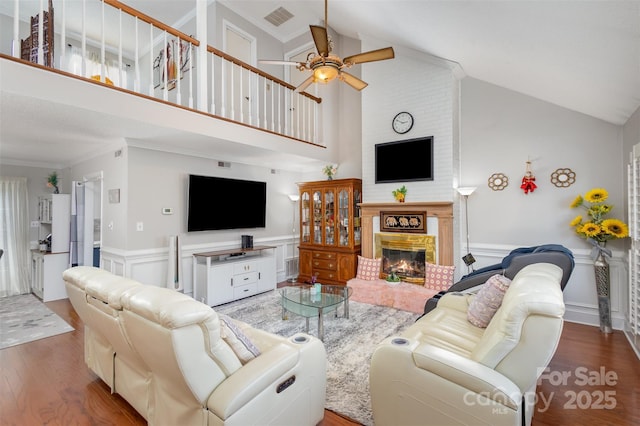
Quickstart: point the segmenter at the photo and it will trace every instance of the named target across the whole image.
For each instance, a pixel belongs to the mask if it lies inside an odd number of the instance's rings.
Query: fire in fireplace
[[[399,233],[377,233],[375,236],[375,248],[376,258],[382,258],[381,277],[384,279],[393,272],[403,281],[420,285],[424,284],[425,274],[425,262],[435,263],[436,245],[436,237],[431,235]]]

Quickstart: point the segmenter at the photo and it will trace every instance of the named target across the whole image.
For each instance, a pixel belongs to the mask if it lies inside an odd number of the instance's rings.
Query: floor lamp
[[[468,198],[476,189],[476,187],[458,187],[457,189],[458,193],[464,197],[465,205],[466,236],[466,250],[467,254],[464,256],[462,258],[468,268],[468,272],[473,270],[472,264],[475,263],[475,259],[470,251],[469,236],[469,230],[468,207]]]
[[[295,234],[296,229],[295,224],[295,218],[296,204],[300,197],[298,194],[291,194],[287,196],[291,199],[293,205],[292,214],[292,242],[293,258],[295,258],[295,241],[296,243]],[[291,277],[287,279],[288,282],[293,283],[297,281],[297,277]]]

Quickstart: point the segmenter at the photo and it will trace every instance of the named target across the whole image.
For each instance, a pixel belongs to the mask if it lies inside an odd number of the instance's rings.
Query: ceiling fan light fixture
[[[325,0],[325,15],[324,26],[310,25],[311,36],[317,53],[309,53],[305,62],[261,60],[260,63],[295,66],[300,72],[310,70],[311,74],[300,84],[295,89],[295,93],[300,93],[313,83],[328,83],[336,78],[359,91],[363,90],[368,84],[345,70],[356,64],[392,59],[395,55],[392,47],[384,48],[356,54],[343,59],[332,53],[333,43],[328,34],[328,0]]]
[[[334,79],[338,76],[339,72],[338,68],[332,65],[322,65],[314,68],[313,73],[315,82],[327,83]]]

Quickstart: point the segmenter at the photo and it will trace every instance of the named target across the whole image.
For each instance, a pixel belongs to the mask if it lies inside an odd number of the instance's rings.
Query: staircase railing
[[[211,46],[205,46],[197,39],[180,31],[117,0],[83,0],[79,3],[68,0],[49,0],[46,9],[44,0],[40,0],[40,10],[32,17],[26,38],[20,39],[20,27],[25,25],[19,21],[21,4],[19,0],[13,0],[13,38],[10,44],[2,42],[1,46],[11,45],[12,52],[0,52],[85,78],[192,109],[266,131],[311,143],[318,143],[319,111],[321,99],[307,93],[296,93],[294,86],[275,77]],[[197,67],[197,58],[207,57],[205,66]],[[61,47],[53,46],[57,36]],[[206,49],[206,55],[199,54],[199,49]],[[207,74],[198,76],[199,71]]]

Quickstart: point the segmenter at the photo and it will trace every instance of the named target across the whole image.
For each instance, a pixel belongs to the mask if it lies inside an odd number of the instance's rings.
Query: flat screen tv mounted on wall
[[[375,183],[418,181],[434,180],[433,149],[433,136],[375,144]]]
[[[264,228],[266,224],[266,182],[195,175],[190,175],[188,191],[188,232],[215,230],[223,230],[249,228]]]

